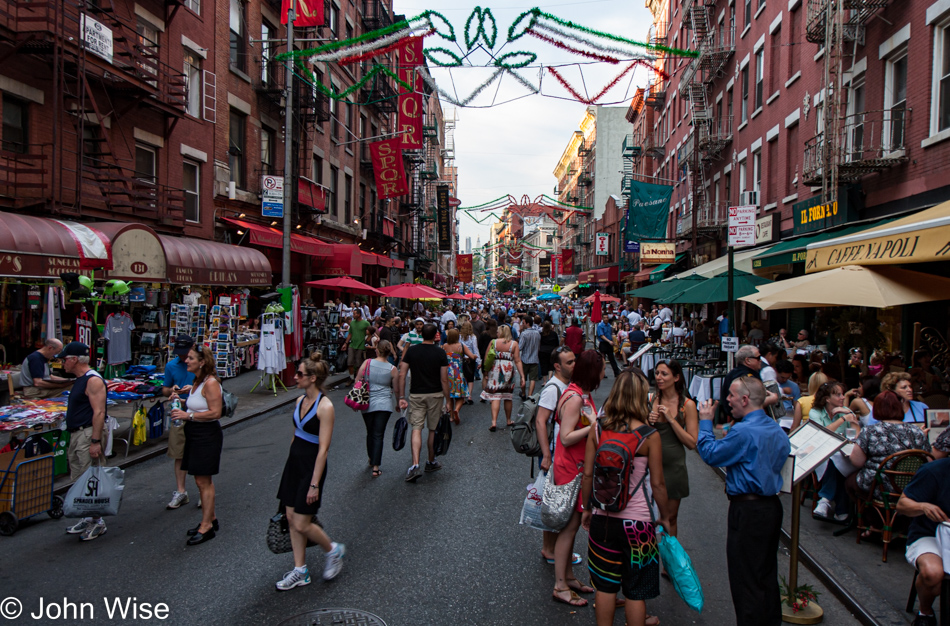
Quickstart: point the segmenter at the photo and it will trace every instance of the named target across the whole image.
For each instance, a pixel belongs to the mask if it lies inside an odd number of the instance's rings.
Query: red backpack
[[[601,431],[598,421],[598,437],[599,441],[594,460],[592,500],[591,505],[607,512],[619,512],[625,509],[633,492],[640,488],[646,473],[634,489],[630,490],[630,479],[634,466],[635,455],[644,440],[656,431],[652,427],[644,425],[631,432]]]

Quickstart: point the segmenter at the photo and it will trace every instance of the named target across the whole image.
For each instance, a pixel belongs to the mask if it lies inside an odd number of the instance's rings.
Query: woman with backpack
[[[689,495],[689,485],[686,458],[686,449],[692,450],[696,448],[699,429],[698,412],[694,401],[688,398],[682,369],[677,360],[662,360],[654,368],[657,392],[650,400],[649,422],[659,433],[662,443],[664,475],[669,503],[669,524],[664,527],[671,536],[677,536],[677,518],[681,500]]]
[[[605,376],[605,362],[602,354],[595,350],[586,350],[577,356],[570,384],[561,395],[557,406],[555,419],[560,428],[556,439],[553,466],[554,485],[565,485],[574,480],[584,467],[586,444],[591,425],[596,419],[597,409],[592,398],[593,391],[597,389]],[[577,607],[587,606],[588,601],[577,594],[593,594],[594,588],[582,584],[574,577],[571,562],[576,533],[581,523],[582,502],[579,497],[572,515],[566,526],[560,530],[555,545],[555,582],[553,600]]]
[[[656,430],[647,425],[649,384],[645,377],[627,370],[618,375],[603,409],[603,413],[587,438],[581,496],[584,503],[582,524],[589,534],[588,565],[595,590],[596,619],[598,626],[613,625],[617,593],[622,590],[625,599],[625,617],[627,626],[643,626],[647,624],[646,601],[659,596],[659,557],[656,530],[657,522],[667,529],[668,503],[663,471],[663,444]],[[602,478],[605,470],[617,465],[618,454],[608,454],[608,446],[616,450],[619,444],[633,456],[621,455],[623,464],[621,475],[627,477],[618,484]],[[661,516],[655,523],[645,484],[648,469],[651,488]],[[650,616],[650,622],[659,623]]]

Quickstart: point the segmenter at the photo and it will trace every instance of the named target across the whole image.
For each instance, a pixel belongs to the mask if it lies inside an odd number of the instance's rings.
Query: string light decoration
[[[432,10],[365,34],[305,50],[277,54],[274,60],[292,62],[301,76],[323,94],[336,100],[343,100],[382,74],[396,82],[403,90],[412,91],[415,86],[402,80],[387,66],[375,62],[362,78],[350,87],[339,91],[318,82],[307,64],[334,63],[345,65],[370,60],[392,52],[411,36],[438,37],[446,44],[424,48],[424,55],[432,66],[450,71],[455,68],[485,67],[496,69],[487,79],[466,94],[450,93],[436,84],[425,64],[413,68],[430,89],[437,91],[444,100],[460,107],[474,106],[474,101],[491,85],[510,77],[529,93],[560,97],[552,93],[543,93],[541,80],[546,71],[554,76],[557,83],[578,101],[589,104],[599,101],[638,66],[649,67],[666,80],[667,75],[654,66],[657,52],[672,57],[695,58],[698,52],[638,41],[568,21],[535,7],[519,15],[509,27],[502,44],[496,20],[490,8],[476,6],[465,21],[461,43],[454,27],[444,15]],[[553,65],[534,65],[540,56],[535,52],[523,49],[501,53],[506,46],[522,40],[526,35],[590,62],[621,65],[625,68],[593,97],[583,97]],[[489,61],[480,65],[473,62],[473,54],[480,51],[486,53]],[[533,67],[538,70],[538,78],[534,80],[520,72]],[[583,66],[576,64],[583,76]],[[502,104],[494,100],[489,106]]]

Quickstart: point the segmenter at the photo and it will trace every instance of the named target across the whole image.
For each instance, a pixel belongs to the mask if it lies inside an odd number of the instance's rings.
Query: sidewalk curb
[[[163,443],[147,453],[132,459],[127,460],[117,465],[110,465],[110,467],[117,467],[123,470],[156,457],[165,455],[168,449],[168,443]],[[273,410],[287,406],[297,400],[297,395],[273,406],[236,418],[221,426],[222,430],[258,417]],[[326,387],[330,388],[349,378],[348,374],[338,375],[327,378]],[[53,494],[64,496],[74,483],[70,483],[54,488]]]

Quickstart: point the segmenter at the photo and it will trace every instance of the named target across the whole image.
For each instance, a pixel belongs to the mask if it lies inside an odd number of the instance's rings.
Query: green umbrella
[[[714,277],[707,279],[691,288],[663,301],[672,304],[702,304],[728,301],[728,271]],[[741,271],[734,271],[733,287],[735,300],[758,292],[756,286],[772,283],[772,281]]]
[[[697,285],[697,281],[703,281],[707,279],[699,275],[694,274],[680,278],[676,278],[636,289],[626,294],[635,297],[644,298],[654,300],[662,300],[679,294]]]

